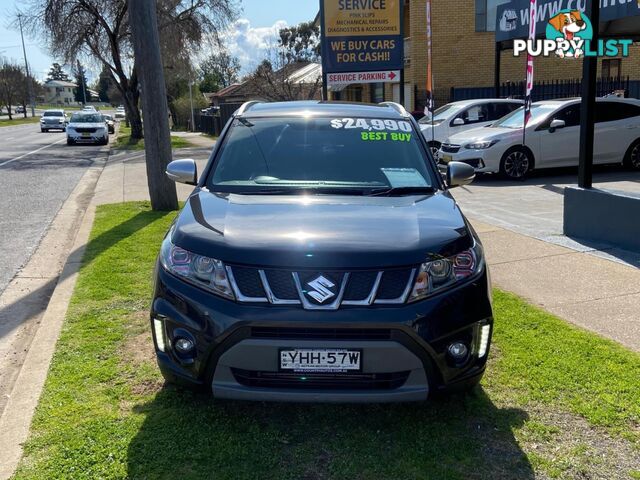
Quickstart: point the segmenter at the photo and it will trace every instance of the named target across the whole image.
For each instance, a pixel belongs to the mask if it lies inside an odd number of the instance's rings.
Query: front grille
[[[94,133],[96,132],[96,128],[84,127],[75,127],[75,131],[79,133]]]
[[[303,328],[281,327],[251,327],[251,337],[256,338],[306,340],[391,340],[391,331],[387,329],[349,328]]]
[[[441,146],[441,150],[446,153],[456,153],[460,150],[461,146],[460,145],[443,143]]]
[[[307,309],[335,309],[350,306],[367,306],[373,303],[392,304],[401,304],[405,302],[415,274],[415,268],[405,268],[385,270],[351,271],[312,271],[308,270],[294,271],[279,269],[264,269],[242,266],[226,266],[230,281],[239,302],[267,302],[274,304],[300,305]]]
[[[269,388],[306,389],[339,390],[393,390],[402,386],[406,381],[409,375],[409,371],[389,373],[341,373],[337,374],[325,373],[307,373],[301,374],[295,373],[254,371],[232,368],[232,372],[237,382],[248,387]]]

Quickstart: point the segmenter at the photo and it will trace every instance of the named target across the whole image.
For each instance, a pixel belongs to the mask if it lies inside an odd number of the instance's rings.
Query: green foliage
[[[47,76],[46,81],[56,80],[70,82],[71,80],[68,74],[67,74],[59,63],[53,63],[49,71]]]
[[[308,22],[303,22],[295,26],[280,29],[278,42],[279,46],[283,50],[288,62],[308,61],[317,62],[320,54],[320,32],[319,27],[315,26],[313,21]]]
[[[240,62],[236,57],[231,57],[223,48],[221,50],[208,56],[199,66],[201,79],[199,86],[201,91],[206,92],[215,92],[232,84],[238,82],[238,75],[241,69]]]
[[[188,93],[181,96],[172,102],[171,106],[171,110],[174,116],[173,120],[176,127],[181,128],[187,128],[191,121],[191,100]],[[208,103],[200,91],[198,86],[192,86],[193,108],[197,110],[208,107]]]

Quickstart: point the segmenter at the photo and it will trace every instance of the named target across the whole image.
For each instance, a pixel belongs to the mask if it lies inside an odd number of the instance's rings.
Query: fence
[[[218,112],[214,114],[204,114],[199,110],[194,110],[194,114],[195,130],[212,135],[219,136],[222,130],[235,111],[243,104],[241,103],[228,103],[220,105],[220,108]]]
[[[536,101],[562,98],[577,97],[581,96],[582,79],[569,79],[567,80],[557,80],[546,82],[535,82],[532,92],[532,100]],[[640,81],[622,77],[616,78],[604,78],[598,79],[596,84],[597,96],[603,96],[616,91],[624,91],[624,97],[640,98]],[[481,98],[495,98],[495,87],[452,87],[450,90],[449,101],[454,101]],[[505,82],[500,87],[500,97],[524,98],[525,82]]]

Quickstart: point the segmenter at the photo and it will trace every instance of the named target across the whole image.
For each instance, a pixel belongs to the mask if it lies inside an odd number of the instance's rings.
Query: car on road
[[[108,129],[108,133],[112,134],[115,133],[115,121],[112,115],[108,114],[103,114],[103,116],[107,125]]]
[[[81,111],[83,112],[87,112],[92,113],[97,112],[97,111],[96,107],[89,105],[87,105],[83,107]]]
[[[92,143],[102,145],[108,144],[108,129],[102,114],[94,112],[85,112],[81,111],[73,114],[66,129],[67,135],[67,145],[71,145],[79,143]]]
[[[524,111],[522,107],[487,127],[472,130],[450,136],[441,146],[439,157],[445,164],[450,161],[464,162],[474,167],[477,172],[498,172],[510,179],[523,179],[534,169],[574,166],[578,165],[581,99],[571,99],[540,101],[532,105],[530,118],[527,124],[523,146]],[[596,99],[594,155],[593,164],[608,164],[621,163],[630,168],[640,170],[640,100],[609,97]]]
[[[40,120],[40,124],[41,132],[47,132],[50,130],[58,130],[65,131],[69,120],[67,115],[64,110],[56,109],[49,110],[44,111]]]
[[[194,160],[176,160],[166,167],[170,179],[196,186],[163,241],[158,259],[150,320],[159,367],[168,381],[206,389],[218,398],[285,401],[340,402],[390,402],[426,400],[433,392],[470,389],[478,383],[485,369],[493,322],[489,278],[481,242],[448,190],[473,181],[473,168],[456,162],[448,164],[446,185],[414,120],[402,106],[391,102],[375,105],[306,101],[273,103],[247,102],[234,114],[213,152],[199,181]]]
[[[126,114],[125,110],[123,106],[121,106],[116,108],[114,116],[116,120],[124,119],[126,118]]]
[[[468,130],[488,125],[515,110],[523,105],[523,101],[515,99],[476,99],[453,102],[436,109],[432,116],[424,116],[419,121],[421,131],[432,149],[432,152],[436,155],[443,141],[450,136]]]
[[[24,114],[25,112],[26,111],[24,106],[21,105],[16,107],[15,112],[17,114]]]

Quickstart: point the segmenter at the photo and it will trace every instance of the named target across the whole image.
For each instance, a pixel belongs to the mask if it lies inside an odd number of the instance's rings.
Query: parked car
[[[21,105],[20,105],[15,108],[15,113],[18,114],[24,114],[25,112],[25,107]]]
[[[103,114],[103,116],[107,125],[108,129],[108,133],[112,134],[115,133],[115,121],[112,115],[108,114]]]
[[[473,168],[456,162],[448,165],[448,187],[444,184],[415,120],[398,104],[367,105],[310,101],[275,103],[248,102],[237,111],[217,144],[199,181],[194,160],[177,160],[168,165],[167,174],[172,180],[196,186],[164,240],[159,255],[150,318],[159,369],[169,381],[202,387],[220,398],[262,400],[383,402],[425,400],[431,392],[472,388],[480,379],[485,368],[493,323],[489,279],[480,241],[447,189],[473,180]]]
[[[487,128],[479,128],[450,136],[441,146],[439,157],[444,163],[451,161],[464,162],[474,167],[477,172],[499,172],[507,178],[522,179],[534,169],[573,166],[578,164],[580,122],[580,99],[554,100],[537,102],[532,105],[530,118],[527,124],[524,147],[522,143],[524,118],[523,107],[497,121]],[[596,99],[594,157],[594,164],[621,163],[636,170],[640,170],[640,101],[633,99],[622,99],[614,97]]]
[[[126,113],[124,107],[120,106],[121,107],[117,107],[115,112],[114,116],[116,120],[125,119],[126,117]]]
[[[68,123],[68,117],[64,110],[52,109],[44,111],[40,120],[40,124],[41,132],[47,132],[50,130],[58,130],[65,131]]]
[[[99,113],[83,112],[82,111],[73,114],[68,125],[66,130],[67,134],[67,145],[72,145],[78,143],[93,143],[103,145],[108,144],[108,130],[103,115]]]
[[[514,99],[478,99],[453,102],[436,109],[433,116],[424,116],[419,122],[422,133],[432,149],[432,153],[436,154],[444,140],[451,135],[479,127],[488,125],[522,106],[523,101]]]
[[[96,107],[89,105],[87,105],[83,107],[81,111],[90,113],[94,113],[98,111],[97,110]]]

